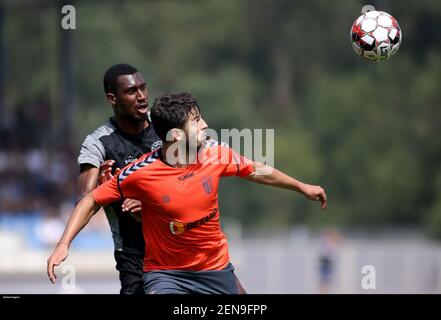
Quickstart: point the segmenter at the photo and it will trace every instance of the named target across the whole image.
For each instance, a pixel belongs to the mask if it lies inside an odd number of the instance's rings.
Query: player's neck
[[[114,120],[118,128],[124,132],[130,134],[135,135],[139,134],[149,126],[149,124],[147,120],[143,121],[139,121],[121,118],[122,117],[114,117]]]

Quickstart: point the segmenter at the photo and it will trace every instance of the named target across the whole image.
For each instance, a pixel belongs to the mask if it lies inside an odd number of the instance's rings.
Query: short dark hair
[[[105,72],[103,79],[104,90],[106,94],[109,93],[114,93],[116,92],[117,84],[117,80],[118,76],[123,75],[127,75],[137,73],[138,71],[136,68],[130,65],[126,64],[116,64],[112,66]]]
[[[196,99],[190,93],[183,92],[184,93],[168,94],[164,94],[156,98],[151,109],[150,116],[153,126],[158,136],[165,142],[168,131],[174,128],[184,129],[183,128],[191,113],[201,113]]]

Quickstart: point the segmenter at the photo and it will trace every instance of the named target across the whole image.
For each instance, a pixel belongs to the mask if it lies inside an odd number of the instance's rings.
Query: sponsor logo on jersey
[[[209,215],[208,215],[198,220],[192,222],[186,223],[174,220],[170,222],[170,230],[172,234],[177,235],[184,233],[184,232],[189,230],[203,225],[212,220],[216,217],[218,211],[216,207]]]

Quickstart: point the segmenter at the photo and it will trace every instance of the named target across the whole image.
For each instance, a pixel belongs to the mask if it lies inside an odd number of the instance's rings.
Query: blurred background
[[[51,286],[46,275],[46,260],[62,231],[74,204],[78,153],[85,136],[109,118],[112,112],[103,92],[102,77],[108,67],[116,63],[128,63],[137,67],[147,81],[150,105],[157,95],[165,92],[188,91],[197,97],[209,126],[214,129],[230,128],[275,129],[275,166],[300,180],[325,186],[329,200],[327,211],[299,195],[230,178],[221,182],[220,199],[222,223],[229,238],[232,261],[245,288],[251,293],[441,293],[441,142],[439,138],[441,122],[441,3],[436,0],[404,1],[393,0],[361,1],[290,0],[122,1],[89,1],[2,0],[0,7],[0,293],[119,293],[119,281],[115,266],[110,228],[101,210],[73,242],[65,270],[59,269],[59,275],[75,273],[76,285],[61,281]],[[379,63],[366,62],[354,53],[349,40],[350,28],[366,3],[391,14],[399,21],[404,38],[398,53],[389,60]],[[76,8],[76,30],[63,30],[61,9],[66,3]],[[375,267],[375,290],[363,290],[363,266]]]

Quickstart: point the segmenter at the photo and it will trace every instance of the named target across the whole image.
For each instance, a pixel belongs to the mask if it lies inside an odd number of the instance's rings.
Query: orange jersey
[[[163,162],[162,158],[161,149],[145,155],[130,165],[121,170],[119,174],[112,179],[101,185],[93,191],[93,197],[98,205],[102,206],[124,198],[139,199],[142,203],[142,217],[143,233],[146,245],[144,261],[144,271],[161,270],[221,270],[229,263],[229,257],[227,241],[219,223],[218,184],[221,176],[247,176],[254,171],[251,161],[239,155],[227,146],[210,139],[199,152],[199,161],[184,168],[175,168]]]

